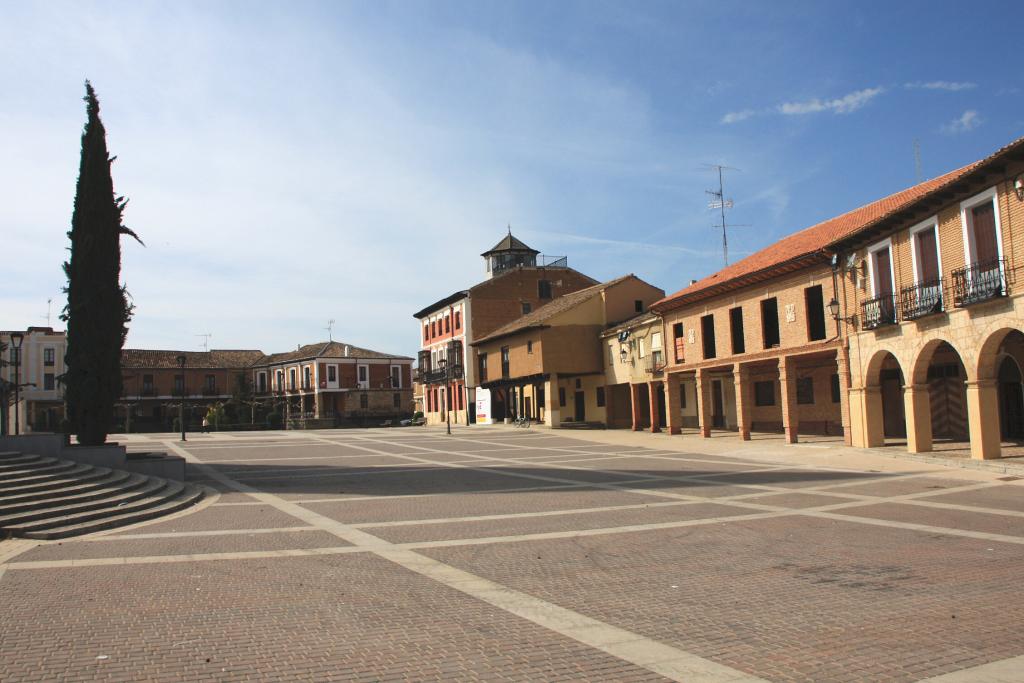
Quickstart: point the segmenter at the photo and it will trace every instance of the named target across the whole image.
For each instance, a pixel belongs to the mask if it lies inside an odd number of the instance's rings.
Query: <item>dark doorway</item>
[[[663,426],[667,424],[666,415],[666,410],[665,391],[664,384],[659,384],[656,395],[657,397],[657,407],[659,419],[659,424]]]
[[[1006,439],[1019,440],[1024,439],[1024,386],[1022,386],[1022,376],[1019,366],[1012,358],[1006,356],[1000,364],[998,373],[1000,412],[1001,436]]]
[[[574,419],[578,422],[585,422],[585,396],[583,391],[575,391],[574,412]]]
[[[712,380],[712,427],[716,429],[725,429],[724,407],[723,389],[721,380]]]
[[[903,377],[899,368],[882,369],[880,376],[880,389],[883,412],[883,433],[886,438],[906,438],[906,432],[905,413],[903,395]]]

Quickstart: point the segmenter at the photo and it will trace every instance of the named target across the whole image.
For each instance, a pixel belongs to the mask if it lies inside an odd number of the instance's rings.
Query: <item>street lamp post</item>
[[[14,352],[14,390],[15,412],[15,435],[20,435],[20,375],[21,351],[24,335],[20,332],[13,332],[11,335],[11,341]]]
[[[185,377],[184,370],[186,362],[186,358],[185,355],[180,355],[176,357],[178,365],[182,372],[181,397],[181,403],[179,417],[181,432],[181,441],[186,442],[185,407]]]
[[[441,365],[443,373],[444,373],[445,385],[443,396],[445,400],[446,424],[446,431],[449,436],[451,434],[450,411],[451,396],[450,389],[450,368],[446,358],[438,358],[438,364]]]

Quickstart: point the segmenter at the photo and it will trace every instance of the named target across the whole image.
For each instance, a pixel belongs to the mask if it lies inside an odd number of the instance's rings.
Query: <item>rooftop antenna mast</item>
[[[915,139],[913,144],[914,152],[916,182],[920,183],[923,182],[920,148],[920,139]]]
[[[333,327],[335,323],[335,319],[329,319],[326,329],[329,334],[329,342],[333,342]]]
[[[734,205],[733,200],[724,196],[723,173],[724,170],[731,170],[738,171],[741,169],[720,165],[705,165],[710,170],[717,172],[719,183],[718,191],[712,190],[705,191],[711,198],[708,204],[708,209],[713,210],[719,210],[720,214],[720,222],[712,226],[720,229],[722,233],[723,259],[726,266],[729,264],[728,252],[727,229],[729,225],[726,220],[726,209],[732,209]]]
[[[209,349],[209,339],[213,336],[212,333],[207,333],[203,334],[198,334],[193,336],[204,337],[203,346],[203,351],[208,353]]]
[[[47,306],[46,325],[49,329],[51,322],[52,298],[47,298]]]

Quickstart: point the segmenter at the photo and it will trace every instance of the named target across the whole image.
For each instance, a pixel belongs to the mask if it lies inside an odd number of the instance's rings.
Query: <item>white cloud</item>
[[[748,119],[756,114],[755,110],[748,109],[735,112],[730,112],[724,115],[721,120],[721,124],[729,124],[739,122]]]
[[[976,88],[978,84],[971,82],[960,82],[946,81],[938,80],[940,81],[920,82],[907,83],[903,86],[908,89],[941,90],[954,92]]]
[[[853,112],[865,106],[873,99],[884,92],[884,87],[874,87],[852,92],[842,97],[829,100],[823,100],[816,98],[801,102],[792,102],[784,103],[778,106],[778,112],[787,115],[800,115],[830,111],[837,114],[844,114]]]
[[[976,110],[967,110],[959,117],[942,126],[942,132],[949,134],[955,134],[968,132],[976,128],[982,124],[983,120]]]

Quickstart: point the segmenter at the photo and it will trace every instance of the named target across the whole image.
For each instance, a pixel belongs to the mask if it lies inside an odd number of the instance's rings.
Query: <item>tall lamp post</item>
[[[185,377],[184,370],[186,362],[186,358],[185,355],[180,355],[176,357],[178,365],[182,372],[181,397],[181,403],[179,415],[179,419],[181,431],[181,441],[186,442],[185,407]]]
[[[437,362],[441,366],[445,381],[445,387],[443,395],[445,401],[446,423],[446,430],[448,435],[451,435],[450,410],[451,397],[450,388],[450,368],[446,358],[440,358]]]
[[[15,413],[15,435],[20,435],[20,375],[21,351],[24,335],[20,332],[13,332],[11,335],[11,342],[14,353],[14,391]]]

